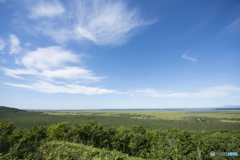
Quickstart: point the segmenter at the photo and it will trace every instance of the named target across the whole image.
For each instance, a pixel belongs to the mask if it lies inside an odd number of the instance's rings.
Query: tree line
[[[75,123],[72,127],[69,122],[64,122],[48,126],[35,126],[30,129],[19,129],[12,123],[0,123],[0,152],[2,156],[11,154],[19,158],[34,157],[34,155],[39,154],[39,148],[51,142],[66,142],[74,144],[80,144],[86,146],[91,146],[103,150],[115,152],[120,152],[129,156],[138,157],[145,159],[188,159],[203,160],[211,159],[210,154],[211,151],[218,152],[236,152],[240,153],[240,130],[228,131],[230,130],[220,130],[208,132],[204,131],[193,131],[172,129],[164,130],[146,130],[142,125],[134,126],[131,128],[126,128],[122,126],[118,128],[114,126],[104,127],[94,120],[89,121],[80,123],[81,124]],[[230,159],[232,157],[224,157]],[[56,154],[55,152],[50,154]]]

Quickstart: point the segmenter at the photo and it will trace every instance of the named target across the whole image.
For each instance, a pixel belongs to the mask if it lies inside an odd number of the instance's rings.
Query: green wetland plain
[[[181,110],[175,110],[171,111],[161,110],[100,110],[78,111],[27,111],[6,107],[0,107],[0,159],[92,159],[167,159],[177,160],[186,159],[204,160],[207,159],[240,159],[239,157],[221,156],[210,157],[210,151],[221,152],[236,152],[240,153],[240,110]]]

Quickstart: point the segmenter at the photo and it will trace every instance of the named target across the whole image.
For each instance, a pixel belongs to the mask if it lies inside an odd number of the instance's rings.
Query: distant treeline
[[[16,108],[7,107],[3,106],[0,106],[0,114],[3,113],[12,113],[23,112],[27,112],[25,110],[21,110]]]
[[[217,110],[240,110],[240,108],[216,108],[218,109],[214,109]]]
[[[173,160],[177,159],[182,160],[186,159],[199,160],[206,160],[211,159],[210,154],[211,151],[220,152],[232,152],[232,151],[240,153],[240,130],[231,131],[227,130],[218,130],[210,132],[202,131],[203,132],[172,129],[166,130],[147,130],[142,126],[134,126],[129,129],[123,126],[116,128],[115,126],[105,127],[92,120],[85,123],[83,121],[81,124],[75,123],[73,127],[67,122],[63,122],[56,125],[46,126],[35,126],[28,130],[22,129],[17,129],[13,123],[0,123],[0,159],[75,159],[115,159],[119,160],[128,159],[164,159]],[[230,157],[223,157],[229,159]]]

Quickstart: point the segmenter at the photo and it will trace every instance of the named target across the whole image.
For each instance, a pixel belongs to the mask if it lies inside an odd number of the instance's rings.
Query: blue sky
[[[175,0],[163,1],[157,0],[147,1],[143,0],[117,1],[78,0],[66,1],[54,0],[50,1],[40,0],[32,1],[0,0],[0,105],[15,107],[23,109],[111,109],[142,108],[174,108],[215,107],[227,105],[240,105],[240,0],[216,0],[210,1],[206,0],[198,1],[185,0],[181,1]]]

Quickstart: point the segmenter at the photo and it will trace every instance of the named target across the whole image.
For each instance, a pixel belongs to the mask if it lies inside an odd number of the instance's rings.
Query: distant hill
[[[3,113],[12,113],[23,112],[27,112],[25,110],[21,110],[16,108],[7,107],[3,106],[0,106],[0,114]]]
[[[240,108],[217,108],[214,110],[240,110]]]
[[[240,105],[227,105],[214,109],[217,110],[240,110]]]
[[[240,105],[226,105],[222,107],[220,108],[240,108]]]

